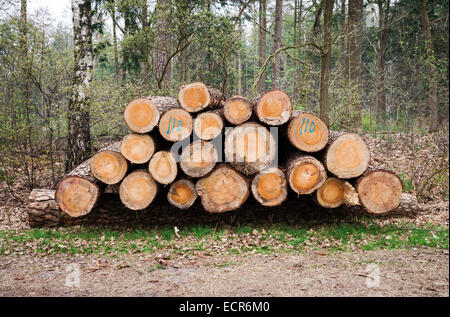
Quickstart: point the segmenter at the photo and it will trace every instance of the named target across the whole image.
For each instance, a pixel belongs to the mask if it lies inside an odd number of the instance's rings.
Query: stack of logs
[[[49,204],[54,198],[60,210],[71,217],[81,217],[87,215],[96,205],[102,193],[116,193],[125,207],[131,210],[151,209],[159,190],[168,185],[168,190],[163,191],[170,204],[181,209],[189,209],[199,197],[204,210],[211,213],[219,213],[239,209],[251,194],[262,206],[273,207],[281,205],[288,198],[288,191],[294,191],[296,199],[302,199],[302,195],[312,195],[317,204],[326,208],[336,208],[342,205],[359,205],[372,214],[384,214],[396,209],[402,204],[409,206],[411,197],[402,195],[403,184],[395,173],[370,165],[370,152],[363,138],[356,134],[330,131],[322,119],[311,113],[294,110],[289,96],[281,90],[269,90],[252,101],[242,96],[233,96],[227,99],[221,91],[196,81],[181,87],[177,98],[158,96],[135,99],[124,108],[124,120],[133,133],[101,150],[90,159],[73,170],[60,181],[55,191],[45,191],[44,198],[36,192],[32,193],[29,213],[30,223],[42,225],[55,209],[55,204]]]

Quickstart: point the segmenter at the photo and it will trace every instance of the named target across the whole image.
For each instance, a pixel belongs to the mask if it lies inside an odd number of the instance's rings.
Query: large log
[[[198,140],[185,147],[184,148],[180,157],[180,167],[186,175],[190,176],[195,178],[202,177],[208,173],[213,169],[215,165],[218,160],[218,155],[215,146],[211,142],[207,142],[200,140]]]
[[[132,101],[124,108],[124,118],[127,125],[133,132],[140,133],[146,133],[152,131],[159,121],[161,116],[166,112],[171,109],[180,107],[176,99],[171,97],[159,96],[150,96],[152,97],[139,98]]]
[[[370,160],[370,152],[366,143],[358,134],[337,132],[335,131],[330,131],[330,135],[327,147],[325,148],[323,161],[328,171],[338,177],[344,179],[348,179],[357,177],[363,174],[368,168]]]
[[[193,182],[187,179],[180,179],[172,183],[167,194],[167,199],[170,204],[180,209],[186,209],[192,206],[198,196],[195,186]]]
[[[296,148],[305,152],[317,152],[323,149],[327,145],[329,137],[329,129],[322,119],[311,113],[303,112],[298,110],[294,110],[287,129],[287,136],[291,144],[296,147]]]
[[[126,159],[120,152],[120,147],[118,142],[111,146],[106,149],[103,149],[96,153],[91,159],[89,165],[91,174],[97,179],[106,184],[116,184],[120,182],[125,176],[128,170],[128,163]]]
[[[177,175],[178,170],[176,160],[173,154],[169,151],[160,151],[155,153],[151,159],[149,163],[148,169],[152,177],[159,183],[165,185],[172,183],[175,179]]]
[[[193,127],[193,122],[192,117],[190,113],[180,108],[175,109],[171,109],[164,113],[161,117],[159,124],[159,130],[160,134],[164,139],[168,141],[175,142],[185,139],[191,135]]]
[[[254,111],[258,119],[262,122],[268,125],[274,126],[278,126],[283,124],[287,122],[290,118],[292,113],[293,108],[291,100],[289,96],[284,92],[280,90],[271,90],[264,93],[255,99],[253,103],[255,109]]]
[[[193,83],[187,84],[180,87],[178,94],[178,101],[182,108],[191,113],[197,112],[206,109],[210,109],[221,108],[225,99],[224,94],[217,89],[210,86],[208,86],[201,82],[195,82]]]
[[[344,204],[349,206],[354,205],[359,205],[359,201],[358,194],[353,186],[348,182],[344,180],[337,178],[333,177],[329,177],[320,188],[317,189],[316,194],[316,200],[318,204],[325,208],[335,208],[339,207]]]
[[[120,185],[119,191],[119,195],[122,202],[126,207],[132,210],[142,210],[148,207],[153,201],[157,193],[158,186],[155,182],[152,177],[147,171],[143,170],[136,170],[131,173],[124,178]]]
[[[152,156],[155,150],[155,144],[153,139],[150,135],[144,134],[127,134],[123,139],[121,143],[120,150],[121,154],[129,161],[136,164],[143,164],[148,162]]]
[[[288,191],[287,188],[287,183],[285,175],[281,169],[277,168],[269,168],[259,173],[253,178],[251,187],[252,193],[255,198],[258,202],[264,206],[272,207],[277,206],[284,202],[287,198]]]
[[[358,193],[359,199],[361,206],[369,212],[375,214],[385,214],[398,208],[400,204],[403,188],[403,184],[400,178],[394,173],[390,171],[382,169],[372,169],[367,172],[357,180],[355,188]]]
[[[313,157],[301,153],[293,155],[288,161],[287,166],[287,174],[288,182],[292,190],[298,194],[310,194],[323,185],[327,177],[327,175],[324,167],[320,161]]]
[[[254,174],[269,167],[272,162],[276,157],[277,151],[276,141],[268,130],[261,125],[253,122],[247,122],[227,131],[225,137],[224,153],[225,153],[226,162],[228,162],[239,171],[247,175]]]
[[[214,111],[209,111],[201,113],[194,119],[193,130],[196,135],[199,139],[208,141],[213,139],[217,137],[222,131],[224,127],[224,122],[220,113],[220,111],[216,110]]]
[[[220,213],[237,209],[246,201],[249,195],[249,184],[246,178],[234,169],[226,164],[221,164],[215,168],[212,172],[198,181],[196,185],[197,192],[201,199],[202,206],[207,212],[214,213]]]
[[[243,123],[249,120],[252,115],[253,111],[253,106],[250,100],[244,97],[236,95],[229,98],[224,102],[223,111],[223,115],[228,122],[234,125],[238,125]]]

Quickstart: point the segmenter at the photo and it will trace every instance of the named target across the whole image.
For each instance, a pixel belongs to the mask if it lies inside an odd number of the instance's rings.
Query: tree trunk
[[[220,135],[224,127],[224,122],[221,113],[218,109],[214,111],[209,111],[201,113],[194,119],[193,127],[193,131],[199,139],[208,141],[213,139]]]
[[[302,36],[301,30],[303,29],[301,28],[302,20],[303,0],[300,0],[297,16],[297,21],[296,23],[298,28],[295,40],[295,44],[298,46],[297,51],[297,58],[300,60],[296,62],[297,64],[297,70],[296,79],[294,83],[293,104],[300,104],[301,102],[301,92],[300,94],[302,79],[302,65],[300,61],[301,59],[301,51],[300,47],[301,47],[302,40],[301,36]]]
[[[181,179],[172,183],[167,194],[167,199],[170,204],[180,209],[187,209],[193,205],[196,200],[198,196],[195,186],[193,182],[187,179]]]
[[[116,28],[117,30],[116,23],[116,10],[115,1],[113,1],[111,7],[112,26],[113,28],[113,49],[114,61],[115,73],[116,81],[120,82],[119,81],[119,70],[118,51],[117,39]]]
[[[171,75],[171,67],[169,57],[171,45],[171,34],[170,30],[172,21],[172,14],[171,1],[167,0],[157,0],[155,9],[156,19],[156,33],[154,55],[154,67],[157,83],[157,89],[167,88]]]
[[[208,86],[201,82],[195,82],[185,85],[181,86],[178,93],[178,101],[183,109],[187,111],[192,113],[201,111],[209,108],[213,109],[222,107],[225,100],[224,94],[219,90],[210,86]]]
[[[266,92],[256,98],[253,102],[254,107],[254,111],[258,119],[262,122],[268,125],[274,126],[278,126],[284,124],[290,119],[292,112],[293,107],[292,102],[289,96],[283,91],[274,89]]]
[[[165,185],[172,183],[175,179],[177,175],[178,171],[177,163],[175,158],[173,154],[169,151],[160,151],[155,153],[151,159],[148,168],[151,175],[158,183]]]
[[[225,135],[225,141],[224,150],[226,161],[231,163],[231,165],[239,171],[247,175],[254,174],[261,171],[270,166],[270,165],[275,158],[277,153],[276,141],[267,129],[261,125],[253,122],[248,122],[227,131]]]
[[[321,64],[320,95],[319,99],[320,115],[321,118],[325,123],[328,128],[329,124],[329,111],[328,98],[329,76],[329,68],[331,56],[331,46],[332,24],[332,17],[334,0],[325,0],[324,21],[324,40],[325,50],[322,55],[321,60]]]
[[[258,48],[258,69],[262,69],[264,63],[266,58],[266,40],[267,24],[266,15],[267,7],[266,0],[259,0],[259,25]],[[260,77],[258,81],[258,91],[261,95],[265,90],[265,83],[266,75],[265,77],[266,72],[264,71]]]
[[[342,71],[341,70],[342,77],[341,82],[345,84],[348,80],[348,79],[346,75],[348,62],[347,47],[346,42],[347,34],[346,13],[346,0],[341,0],[340,25],[340,30],[341,38],[340,42],[341,50],[340,64]]]
[[[386,113],[386,97],[384,85],[385,75],[385,58],[387,35],[387,22],[389,11],[390,4],[390,0],[378,0],[379,18],[379,29],[378,36],[377,59],[376,65],[377,87],[376,97],[377,105],[377,118],[379,123],[384,122],[385,117]]]
[[[287,128],[287,137],[292,145],[298,149],[307,152],[317,152],[323,149],[327,145],[329,136],[329,131],[327,126],[323,120],[317,116],[311,113],[303,112],[299,110],[294,110]]]
[[[224,102],[223,111],[223,115],[228,122],[232,124],[237,125],[241,124],[249,120],[252,115],[253,110],[253,106],[251,102],[247,98],[240,96],[234,96],[229,98]]]
[[[242,206],[249,196],[249,186],[248,182],[244,176],[229,166],[224,164],[218,166],[209,174],[197,182],[196,187],[197,192],[201,199],[202,205],[207,212],[214,213],[221,213],[226,211],[235,210]]]
[[[426,63],[428,67],[428,106],[430,123],[429,132],[437,132],[439,128],[438,107],[437,84],[437,73],[435,63],[435,59],[433,45],[432,41],[431,28],[430,23],[427,11],[427,5],[426,0],[421,0],[421,14],[424,33],[425,37],[426,55]]]
[[[251,186],[252,193],[255,198],[258,202],[264,206],[272,207],[277,206],[283,203],[287,198],[288,191],[286,177],[282,170],[278,168],[269,168],[259,173],[253,178]]]
[[[275,29],[273,45],[273,53],[275,53],[279,50],[281,46],[282,30],[282,20],[283,0],[276,0],[275,13]],[[272,80],[272,89],[279,89],[280,69],[280,54],[276,54],[273,59]]]
[[[153,201],[157,193],[158,186],[153,179],[151,175],[147,171],[143,170],[136,170],[131,173],[124,178],[120,185],[119,194],[122,203],[128,208],[132,210],[142,210],[148,207]]]
[[[363,0],[348,0],[348,56],[349,60],[348,67],[348,73],[349,85],[348,89],[352,99],[349,103],[349,125],[351,129],[356,130],[362,128],[362,120],[361,87],[362,64],[361,60],[362,50],[362,28],[363,6]]]
[[[218,155],[217,151],[215,147],[211,142],[207,142],[199,140],[192,143],[184,148],[180,157],[180,167],[186,175],[190,176],[195,178],[202,177],[208,173],[213,169],[216,164],[218,160]]]
[[[137,164],[143,164],[149,162],[150,159],[155,151],[155,143],[153,139],[150,135],[144,134],[127,134],[122,140],[120,148],[121,153],[126,159],[132,163]]]
[[[89,115],[90,101],[89,92],[92,75],[93,60],[92,49],[91,16],[91,0],[72,0],[73,23],[74,37],[74,55],[75,65],[72,92],[69,100],[68,115],[68,146],[66,154],[66,171],[73,169],[73,167],[79,165],[89,157],[91,152],[90,125],[90,113]]]
[[[305,155],[301,153],[297,153],[289,158],[287,164],[287,174],[288,182],[292,190],[299,195],[302,194],[311,194],[325,182],[327,175],[326,171],[321,162],[314,157]]]

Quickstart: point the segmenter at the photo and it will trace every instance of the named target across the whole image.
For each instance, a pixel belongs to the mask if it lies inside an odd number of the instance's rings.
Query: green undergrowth
[[[328,252],[360,250],[403,249],[419,247],[427,247],[441,249],[449,249],[449,230],[443,226],[425,225],[419,227],[407,222],[394,225],[380,225],[367,219],[354,222],[340,222],[321,224],[292,224],[278,223],[270,225],[262,224],[235,226],[214,226],[202,224],[185,226],[180,228],[168,227],[113,229],[98,227],[40,228],[0,231],[0,255],[27,254],[84,254],[115,255],[137,253],[170,252],[175,256],[205,253],[209,255],[219,254],[232,254],[241,255],[259,253],[265,254],[278,253],[298,253],[308,249]]]

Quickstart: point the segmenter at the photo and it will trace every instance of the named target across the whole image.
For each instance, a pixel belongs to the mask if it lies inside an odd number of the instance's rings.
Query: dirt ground
[[[421,248],[409,250],[394,250],[341,252],[330,255],[321,252],[309,251],[301,255],[265,255],[200,257],[183,262],[174,262],[164,266],[158,266],[156,260],[150,256],[129,256],[125,258],[115,259],[103,257],[56,255],[42,257],[24,256],[17,258],[0,256],[0,296],[277,296],[449,296],[449,251]]]

